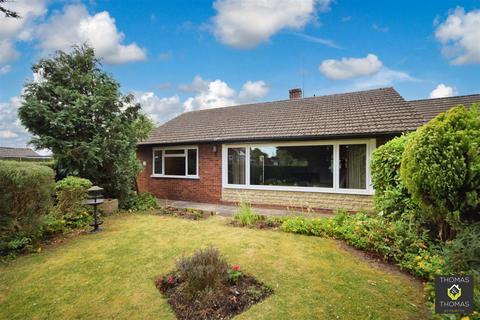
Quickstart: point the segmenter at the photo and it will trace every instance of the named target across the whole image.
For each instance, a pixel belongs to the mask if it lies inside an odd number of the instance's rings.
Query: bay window
[[[369,194],[373,192],[370,183],[370,178],[368,165],[370,154],[375,146],[375,139],[366,140],[307,142],[293,142],[256,144],[224,145],[223,158],[224,167],[223,182],[224,187],[269,190],[302,191]]]
[[[189,146],[187,147],[178,147],[156,148],[153,149],[153,168],[152,176],[155,177],[189,178],[198,178],[198,148]]]

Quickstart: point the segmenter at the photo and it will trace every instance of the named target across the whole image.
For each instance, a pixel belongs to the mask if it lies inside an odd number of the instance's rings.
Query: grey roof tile
[[[425,121],[429,121],[437,115],[448,110],[454,106],[461,104],[465,106],[470,107],[474,103],[480,103],[480,94],[474,94],[472,95],[468,95],[451,97],[430,99],[414,100],[409,102],[416,111],[422,115]]]
[[[424,122],[421,116],[392,88],[381,88],[372,90],[299,99],[268,102],[196,111],[184,113],[153,130],[149,137],[138,144],[180,144],[219,141],[225,142],[234,141],[268,140],[341,137],[360,135],[369,135],[395,133],[414,130]]]

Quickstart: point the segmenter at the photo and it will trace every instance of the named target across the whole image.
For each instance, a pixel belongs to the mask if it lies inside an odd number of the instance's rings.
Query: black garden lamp
[[[100,187],[96,186],[92,186],[91,188],[87,189],[88,197],[88,199],[84,202],[88,205],[92,205],[94,209],[94,221],[89,224],[95,229],[91,230],[92,234],[93,233],[101,231],[100,225],[103,224],[103,221],[98,220],[97,210],[97,206],[102,203],[104,202],[103,196],[101,193],[104,189]]]

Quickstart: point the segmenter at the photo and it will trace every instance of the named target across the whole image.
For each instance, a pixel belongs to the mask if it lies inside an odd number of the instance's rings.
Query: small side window
[[[153,173],[156,174],[162,174],[163,170],[162,165],[162,150],[155,150],[154,153],[154,160]]]
[[[195,149],[188,149],[188,175],[197,175],[197,150]]]

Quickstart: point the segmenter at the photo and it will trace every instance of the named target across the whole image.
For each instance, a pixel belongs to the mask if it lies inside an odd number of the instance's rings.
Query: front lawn
[[[360,256],[342,248],[341,243],[333,240],[278,232],[226,226],[225,218],[213,217],[206,220],[196,221],[147,214],[141,215],[119,215],[106,219],[103,233],[83,235],[41,253],[20,257],[8,265],[0,266],[0,319],[112,319],[174,319],[174,315],[166,301],[155,287],[155,278],[174,269],[176,260],[181,254],[189,255],[199,248],[211,244],[219,249],[231,263],[239,264],[243,270],[271,287],[275,291],[270,297],[241,314],[235,319],[415,319],[425,317],[422,285],[403,274],[372,266]]]

